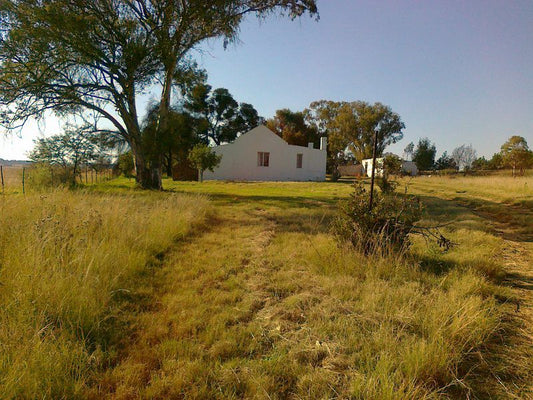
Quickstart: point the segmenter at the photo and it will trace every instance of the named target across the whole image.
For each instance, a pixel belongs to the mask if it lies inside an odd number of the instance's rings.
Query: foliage
[[[413,142],[410,142],[404,149],[404,156],[406,160],[410,160],[412,161],[414,155],[414,151],[415,147]]]
[[[164,131],[157,132],[159,104],[151,104],[148,108],[147,113],[141,126],[141,133],[143,140],[145,153],[148,158],[162,156],[164,165],[166,169],[167,176],[172,176],[172,168],[175,163],[187,161],[187,157],[189,152],[194,146],[202,141],[200,135],[205,126],[202,120],[194,117],[189,113],[181,109],[172,107],[169,111],[168,119],[169,123]]]
[[[494,153],[492,157],[488,162],[489,169],[494,170],[501,169],[503,166],[503,160],[502,155],[499,151],[499,153]]]
[[[427,138],[420,138],[413,155],[413,160],[416,164],[418,169],[422,171],[426,171],[432,169],[434,166],[435,161],[436,149],[435,145]]]
[[[470,145],[462,145],[454,149],[451,156],[460,171],[467,170],[471,168],[472,164],[477,158],[477,153],[475,149]]]
[[[146,0],[110,2],[106,0],[53,0],[44,2],[28,0],[5,0],[0,3],[0,24],[2,28],[0,39],[0,123],[10,129],[17,129],[32,117],[42,117],[46,111],[53,111],[61,115],[82,112],[105,120],[112,125],[114,134],[119,133],[129,145],[134,155],[138,183],[145,188],[161,189],[161,160],[159,155],[146,161],[137,109],[138,96],[160,84],[162,88],[158,103],[156,138],[168,128],[172,88],[191,66],[190,51],[207,39],[222,38],[225,44],[236,40],[242,20],[250,13],[260,18],[277,12],[293,19],[306,13],[316,15],[317,9],[315,0],[223,0],[212,2],[207,7],[204,0],[173,1]]]
[[[211,140],[217,145],[233,141],[239,134],[243,134],[261,124],[263,119],[258,114],[254,107],[250,104],[237,102],[226,88],[220,88],[213,90],[211,86],[205,83],[201,83],[193,88],[185,99],[184,108],[194,116],[198,121],[199,129],[199,133],[207,144]]]
[[[435,165],[435,169],[438,170],[453,170],[457,169],[457,165],[452,157],[448,155],[447,151],[444,151],[440,158],[436,161]]]
[[[472,162],[471,168],[474,170],[488,170],[489,168],[489,161],[483,156],[476,159]]]
[[[402,166],[403,162],[400,157],[391,153],[387,153],[383,158],[383,167],[384,175],[400,175],[402,172]]]
[[[99,135],[95,134],[89,127],[85,126],[79,128],[71,127],[66,128],[62,134],[54,135],[47,138],[40,138],[36,140],[34,149],[30,152],[29,157],[33,162],[48,165],[55,167],[59,166],[63,169],[63,173],[58,176],[61,183],[66,183],[69,179],[72,185],[76,185],[76,178],[79,174],[82,165],[96,161],[100,152],[97,151]]]
[[[317,145],[319,142],[320,137],[315,127],[306,123],[304,112],[294,112],[288,109],[277,110],[274,117],[266,121],[266,126],[275,133],[291,145],[306,146],[310,143]]]
[[[354,248],[366,254],[374,254],[382,252],[389,252],[404,251],[410,244],[409,234],[415,229],[414,224],[420,220],[422,212],[422,207],[419,199],[405,196],[382,195],[377,192],[374,193],[374,201],[372,210],[369,210],[369,194],[361,184],[356,184],[354,193],[350,194],[350,199],[339,204],[339,213],[332,226],[334,235],[342,242],[350,243]]]
[[[133,176],[133,171],[135,167],[134,162],[133,155],[131,151],[126,152],[119,155],[117,162],[118,168],[118,169],[124,176],[129,178]]]
[[[526,139],[520,136],[511,136],[509,140],[502,145],[501,149],[502,163],[506,166],[512,168],[512,173],[514,177],[516,173],[517,168],[522,176],[526,167],[533,164],[533,152],[529,149]]]
[[[200,177],[200,182],[203,182],[203,174],[206,169],[212,171],[221,163],[222,156],[217,154],[213,149],[208,146],[204,144],[198,144],[189,152],[188,158],[191,163],[199,172]]]
[[[348,102],[340,102],[321,100],[312,103],[304,112],[307,124],[315,128],[320,136],[328,136],[328,171],[332,173],[336,170],[349,152],[358,161],[372,156],[374,137],[374,131],[378,129],[378,137],[377,156],[380,157],[387,146],[402,139],[403,135],[402,131],[405,127],[398,114],[394,113],[391,108],[380,103],[370,104],[362,101]]]

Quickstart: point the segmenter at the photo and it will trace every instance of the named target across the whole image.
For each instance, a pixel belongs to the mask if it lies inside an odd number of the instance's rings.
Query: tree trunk
[[[172,151],[170,148],[168,153],[166,165],[167,175],[169,178],[172,177]]]
[[[204,171],[200,169],[199,172],[199,182],[202,183],[203,181],[203,175]]]
[[[144,189],[162,190],[162,164],[160,160],[155,159],[148,162],[140,150],[138,146],[132,143],[131,148],[135,162],[136,182],[138,186]]]

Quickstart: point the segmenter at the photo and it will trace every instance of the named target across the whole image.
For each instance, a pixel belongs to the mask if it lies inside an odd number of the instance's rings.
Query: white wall
[[[204,171],[204,180],[284,181],[324,181],[326,174],[326,149],[315,149],[307,147],[289,145],[282,139],[264,126],[260,126],[239,137],[232,143],[218,146],[214,148],[215,152],[222,156],[221,164],[213,172]],[[270,152],[269,167],[258,166],[257,152]],[[302,168],[296,168],[297,162],[297,154],[303,154]],[[323,145],[327,144],[323,140]]]
[[[366,159],[362,160],[362,165],[365,172],[368,177],[372,177],[372,169],[373,159]],[[374,172],[376,177],[382,177],[383,175],[383,158],[376,158],[376,166]]]

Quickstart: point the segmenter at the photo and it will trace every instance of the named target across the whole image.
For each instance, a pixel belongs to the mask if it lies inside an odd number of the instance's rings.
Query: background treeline
[[[533,167],[533,153],[529,148],[526,139],[523,137],[515,135],[510,137],[501,147],[500,151],[496,153],[489,159],[483,157],[478,157],[477,152],[472,145],[462,145],[454,149],[450,155],[445,150],[440,157],[436,160],[436,146],[427,138],[420,138],[416,147],[413,142],[408,144],[404,150],[404,157],[415,162],[419,170],[424,171],[439,171],[442,173],[466,172],[496,170],[507,168],[512,169],[512,176],[523,175],[526,169]]]

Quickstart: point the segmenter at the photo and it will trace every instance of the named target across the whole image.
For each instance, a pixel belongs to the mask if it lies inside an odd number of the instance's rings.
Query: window
[[[303,162],[303,154],[297,154],[296,167],[297,168],[302,168]]]
[[[268,152],[258,152],[258,166],[265,167],[269,167],[269,159],[270,153]]]

